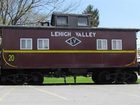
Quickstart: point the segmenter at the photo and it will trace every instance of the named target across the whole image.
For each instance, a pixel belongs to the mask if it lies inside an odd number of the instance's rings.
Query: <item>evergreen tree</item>
[[[91,15],[90,18],[90,22],[91,26],[96,27],[98,27],[99,23],[99,10],[95,8],[94,10],[94,7],[92,5],[88,5],[86,9],[84,10],[83,14],[90,14]]]

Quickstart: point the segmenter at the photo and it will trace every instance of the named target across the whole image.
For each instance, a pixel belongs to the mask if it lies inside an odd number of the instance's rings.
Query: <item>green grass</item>
[[[56,84],[59,83],[64,83],[64,78],[59,78],[49,77],[45,77],[44,80],[44,84],[54,84],[52,83]],[[76,83],[93,83],[92,79],[89,77],[77,76]],[[74,83],[74,78],[72,77],[66,77],[66,83]]]
[[[59,84],[64,83],[64,78],[60,78],[48,77],[44,77],[44,84]],[[92,77],[89,77],[77,76],[77,82],[75,83],[93,83],[92,79],[90,78]],[[69,83],[74,83],[74,78],[72,77],[66,77],[66,82]],[[139,84],[140,84],[140,79],[138,79],[136,83]]]
[[[138,79],[136,83],[140,84],[140,79]]]

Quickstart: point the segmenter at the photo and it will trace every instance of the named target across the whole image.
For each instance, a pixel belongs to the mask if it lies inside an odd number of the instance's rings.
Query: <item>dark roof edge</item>
[[[0,28],[28,28],[37,29],[35,28],[42,29],[48,28],[53,29],[55,28],[60,29],[88,29],[101,30],[118,30],[122,31],[120,30],[124,31],[122,30],[136,31],[136,32],[140,31],[140,28],[115,28],[101,27],[78,27],[74,28],[66,27],[61,27],[49,26],[45,27],[47,26],[22,26],[16,25],[18,26],[14,25],[9,26],[1,25],[0,24]]]
[[[60,16],[91,16],[91,14],[80,14],[68,13],[57,12],[53,12],[52,16],[53,15]]]
[[[124,30],[137,31],[137,32],[140,31],[140,28],[115,28],[103,27],[99,27],[96,29],[100,28],[98,29],[105,30]]]

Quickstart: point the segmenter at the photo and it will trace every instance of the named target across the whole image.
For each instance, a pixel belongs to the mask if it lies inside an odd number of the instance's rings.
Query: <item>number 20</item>
[[[15,61],[15,57],[12,53],[11,55],[8,55],[8,59],[9,57],[8,61],[11,62]]]

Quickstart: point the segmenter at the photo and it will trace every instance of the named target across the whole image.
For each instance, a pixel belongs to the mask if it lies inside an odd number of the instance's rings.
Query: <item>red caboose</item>
[[[67,27],[70,25],[63,24],[69,21],[61,22],[58,21],[66,18],[68,21],[71,15],[54,14],[53,16],[54,22],[51,23],[55,25],[55,27],[30,27],[8,26],[4,26],[0,27],[0,29],[2,40],[2,44],[1,49],[2,51],[1,56],[2,60],[1,65],[2,63],[1,70],[1,82],[11,82],[17,84],[29,83],[30,84],[41,84],[43,81],[43,76],[47,75],[48,76],[85,75],[92,75],[93,80],[97,83],[120,83],[124,82],[128,83],[132,83],[136,82],[137,78],[136,72],[138,72],[138,66],[136,52],[136,32],[140,31],[137,29],[122,29],[100,28],[93,28],[89,27],[88,17],[85,15],[75,16],[79,19],[81,18],[87,22],[77,23],[70,23],[74,26],[77,24],[80,26],[78,27]]]

